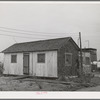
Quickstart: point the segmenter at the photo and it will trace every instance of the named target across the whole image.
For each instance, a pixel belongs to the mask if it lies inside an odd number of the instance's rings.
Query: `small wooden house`
[[[79,48],[72,38],[71,37],[68,37],[64,38],[60,38],[47,40],[35,41],[31,42],[19,43],[13,45],[3,51],[4,55],[4,74],[22,75],[29,75],[43,77],[53,77],[57,78],[61,75],[64,74],[66,76],[75,76],[77,73],[76,59],[78,59],[78,56]]]

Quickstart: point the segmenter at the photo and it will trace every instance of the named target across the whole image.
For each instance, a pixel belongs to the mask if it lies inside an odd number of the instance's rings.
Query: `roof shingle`
[[[42,51],[55,50],[59,49],[66,41],[67,43],[70,38],[71,40],[71,37],[67,37],[65,38],[59,38],[55,39],[43,40],[30,42],[18,43],[13,45],[9,47],[3,51],[1,52],[5,53],[9,53],[22,52],[31,52],[35,51],[33,52],[38,51]]]

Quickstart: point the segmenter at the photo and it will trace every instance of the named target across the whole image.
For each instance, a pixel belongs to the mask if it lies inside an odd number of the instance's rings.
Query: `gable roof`
[[[70,37],[65,37],[67,38],[59,38],[55,39],[43,40],[30,42],[18,43],[15,44],[9,47],[3,51],[1,52],[5,53],[9,53],[24,52],[28,52],[43,51],[57,50],[65,43],[67,43],[70,39],[74,40]],[[77,44],[75,43],[74,43],[76,46],[78,48]]]

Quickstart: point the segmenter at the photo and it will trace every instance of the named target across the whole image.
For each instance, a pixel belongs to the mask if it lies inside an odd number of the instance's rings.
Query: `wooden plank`
[[[30,78],[27,76],[28,77],[24,76],[26,77],[15,78],[14,80],[29,81],[33,81],[36,82],[34,81],[41,82],[53,83],[58,84],[65,84],[66,85],[75,84],[77,83],[71,82],[60,81],[54,80],[49,80],[37,79],[24,79],[26,78]]]
[[[34,71],[33,76],[34,74],[35,72],[36,74],[36,76],[40,76],[49,77],[57,77],[57,51],[45,51],[43,52],[33,52],[33,73]],[[45,53],[45,63],[38,63],[37,60],[37,54],[39,54],[40,53]]]
[[[19,76],[11,78],[14,80],[27,81],[29,81],[38,82],[36,83],[40,82],[44,82],[58,84],[63,84],[68,85],[75,84],[73,85],[78,84],[80,83],[68,82],[64,81],[60,81],[56,79],[54,80],[55,79],[50,80],[52,79],[37,79],[37,77],[26,75],[22,75],[24,76]],[[76,76],[71,76],[74,77],[78,77]]]
[[[14,53],[17,54],[17,63],[11,63],[11,54],[5,54],[4,57],[5,55],[4,63],[4,67],[5,71],[4,69],[4,74],[12,74],[19,75],[23,75],[23,54],[21,53]]]
[[[31,78],[31,76],[27,75],[23,75],[21,76],[16,76],[12,79],[14,80],[18,80],[27,78]]]

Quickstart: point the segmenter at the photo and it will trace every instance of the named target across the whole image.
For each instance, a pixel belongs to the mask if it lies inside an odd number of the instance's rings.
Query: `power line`
[[[14,35],[2,34],[0,32],[0,35],[13,37],[25,38],[34,39],[48,39],[46,38],[41,38],[31,37],[19,36]],[[70,37],[72,36],[68,36],[66,37]],[[56,38],[58,38],[57,36]],[[61,36],[61,38],[62,38],[62,37]]]
[[[4,27],[0,27],[0,28],[13,30],[18,31],[28,32],[33,33],[39,33],[48,34],[52,34],[50,33],[55,34],[67,34],[65,33],[58,33],[50,32],[52,33],[46,32],[33,31],[25,30],[12,28]]]
[[[32,37],[28,37],[20,36],[10,35],[4,34],[0,34],[1,35],[14,37],[26,38],[34,39]],[[36,39],[35,36],[34,38]],[[38,37],[38,39],[39,39],[39,38]]]
[[[23,32],[26,32],[28,34],[28,33],[44,33],[42,35],[47,35],[48,34],[48,35],[55,34],[57,35],[57,34],[74,34],[75,35],[76,33],[54,33],[54,32],[50,32],[50,33],[49,32],[29,31],[29,30],[15,29],[16,28],[0,27],[0,28],[7,29],[7,30],[14,30],[14,31],[23,31]],[[39,34],[39,35],[41,35]],[[16,32],[17,33],[17,32]],[[25,33],[24,34],[25,34]],[[31,34],[30,34],[31,35]],[[33,35],[33,34],[32,35]],[[37,35],[37,34],[36,34]]]
[[[5,32],[16,33],[29,35],[38,35],[45,36],[49,36],[47,35],[52,36],[49,34],[45,35],[47,34],[32,34],[26,33],[16,32],[5,30],[0,30],[1,31]],[[54,36],[58,36],[56,35],[51,35]]]
[[[22,32],[18,32],[19,30],[16,29],[13,29],[13,28],[0,27],[0,28],[3,28],[7,30],[0,30],[0,31],[3,31],[3,32],[10,32],[10,33],[20,33],[20,34],[24,34],[24,35],[34,35],[34,38],[36,38],[36,35],[39,35],[39,36],[50,36],[51,34],[30,34],[30,33],[22,33]],[[30,38],[30,39],[33,39],[33,37],[17,36],[16,35],[0,34],[0,35],[4,35],[4,36],[11,36],[11,37]],[[25,31],[25,30],[20,30],[20,31],[31,32],[32,33],[33,31]],[[45,38],[37,38],[37,39],[45,39]],[[53,36],[59,37],[59,36],[56,35],[53,35]],[[74,34],[74,37],[77,36]],[[11,30],[14,30],[14,32],[12,31]],[[17,32],[15,32],[17,30]],[[60,36],[60,37],[62,37]],[[10,30],[10,31],[9,30]],[[61,33],[60,33],[61,34]],[[72,36],[73,37],[73,36]]]
[[[19,36],[14,35],[2,34],[0,32],[0,35],[13,37],[26,38],[32,39],[48,39],[46,38],[38,38],[34,37],[34,38],[33,37],[29,37]],[[70,36],[69,35],[69,37],[70,37]],[[61,38],[62,38],[62,37],[61,36]]]
[[[0,30],[0,31],[3,31],[3,32],[9,32],[9,33],[18,33],[18,32],[7,31],[7,30]],[[26,35],[30,35],[26,33],[21,33],[19,32],[20,34],[24,34],[25,35],[26,34]],[[51,36],[51,37],[61,37],[61,36]],[[31,36],[34,35],[35,37],[34,38],[37,36],[33,34],[30,34]],[[44,35],[41,34],[41,35],[38,36],[44,36]],[[74,38],[76,35],[74,35]],[[27,38],[26,36],[25,38]],[[12,36],[12,35],[11,35]],[[46,36],[46,35],[45,36]],[[47,35],[48,36],[48,35]],[[50,36],[50,35],[49,35]],[[17,36],[18,37],[18,36]],[[20,37],[20,36],[19,37]],[[23,37],[23,36],[22,36]],[[73,36],[72,36],[73,37]]]

